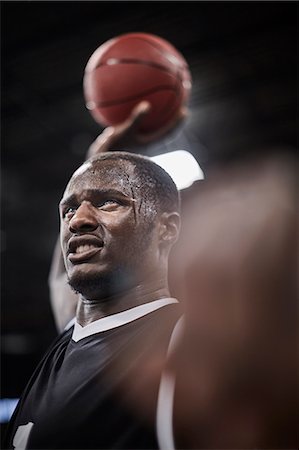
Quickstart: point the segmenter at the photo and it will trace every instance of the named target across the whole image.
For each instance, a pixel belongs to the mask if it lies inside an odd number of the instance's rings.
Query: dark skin
[[[70,285],[80,293],[77,310],[77,321],[83,326],[102,317],[122,311],[134,306],[170,296],[167,282],[168,262],[168,254],[171,246],[177,238],[179,227],[179,218],[177,213],[159,213],[150,228],[145,216],[149,209],[139,207],[144,200],[134,187],[133,165],[127,161],[100,161],[96,160],[85,163],[72,177],[67,187],[60,205],[61,225],[61,246]]]
[[[150,109],[150,104],[147,102],[142,102],[134,108],[130,117],[124,122],[116,126],[107,127],[90,146],[87,152],[86,159],[90,158],[98,154],[116,149],[133,148],[138,145],[146,144],[167,135],[171,131],[181,123],[182,123],[188,114],[188,112],[184,107],[180,110],[174,120],[165,127],[152,134],[143,135],[139,133],[138,128],[140,122]],[[55,321],[58,331],[62,331],[66,325],[75,315],[78,299],[78,295],[68,285],[66,273],[59,240],[58,240],[55,247],[52,260],[49,276],[50,298]]]

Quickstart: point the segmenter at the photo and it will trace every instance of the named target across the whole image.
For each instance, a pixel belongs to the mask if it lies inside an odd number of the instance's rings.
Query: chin
[[[71,288],[77,293],[81,294],[84,298],[92,300],[101,299],[117,295],[129,288],[129,284],[130,277],[121,270],[118,269],[113,272],[107,273],[83,272],[79,271],[70,275],[68,281]]]

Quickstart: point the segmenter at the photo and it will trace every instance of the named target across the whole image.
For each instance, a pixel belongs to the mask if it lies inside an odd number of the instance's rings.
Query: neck
[[[81,326],[85,326],[90,323],[101,318],[124,311],[133,307],[160,299],[170,297],[170,294],[166,280],[162,278],[149,283],[141,283],[129,289],[121,294],[95,300],[88,300],[81,295],[78,302],[76,317],[78,322]]]

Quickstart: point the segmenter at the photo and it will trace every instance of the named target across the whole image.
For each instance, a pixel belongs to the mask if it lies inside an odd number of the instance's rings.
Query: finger
[[[136,117],[143,115],[149,112],[151,108],[151,106],[150,102],[144,100],[136,105],[133,109],[131,115],[131,116]]]
[[[140,122],[145,115],[150,111],[151,107],[150,103],[146,101],[142,101],[135,106],[131,112],[130,116],[123,122],[118,124],[119,125],[114,126],[115,135],[117,135],[121,139],[125,138],[129,138],[133,141],[135,141],[135,135],[138,128]]]
[[[144,116],[149,112],[151,108],[151,104],[147,101],[143,101],[139,103],[133,108],[133,109],[129,117],[128,122],[131,125],[137,125]]]
[[[115,128],[111,126],[103,130],[103,131],[95,140],[90,146],[87,153],[87,159],[99,153],[106,152],[109,147],[110,143],[113,139],[115,132]]]

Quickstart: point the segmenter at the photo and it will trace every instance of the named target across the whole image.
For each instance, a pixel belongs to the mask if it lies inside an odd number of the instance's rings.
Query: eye
[[[66,219],[70,219],[76,212],[77,207],[73,207],[69,206],[71,207],[65,207],[62,212],[62,217]]]
[[[114,199],[110,198],[112,199],[107,199],[100,201],[97,205],[98,208],[105,211],[113,211],[113,210],[118,208],[121,204],[122,203],[118,200]]]

